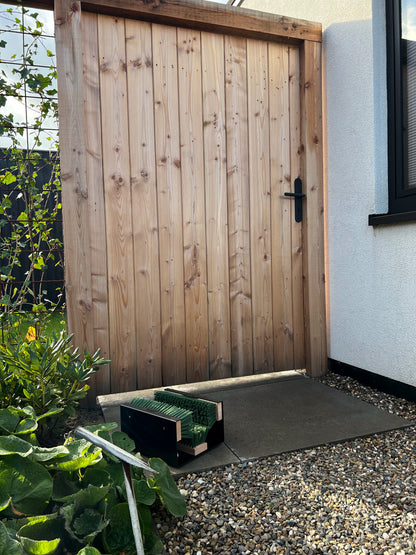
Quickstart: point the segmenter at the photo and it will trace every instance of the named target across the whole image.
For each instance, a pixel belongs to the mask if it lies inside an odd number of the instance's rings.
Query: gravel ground
[[[182,519],[174,519],[163,513],[155,516],[157,528],[167,553],[206,555],[215,553],[226,554],[372,554],[416,554],[416,449],[415,426],[407,429],[385,433],[344,443],[303,450],[181,477],[177,484],[187,500],[188,514]],[[319,381],[407,419],[416,420],[416,404],[382,393],[360,384],[355,380],[330,373]]]

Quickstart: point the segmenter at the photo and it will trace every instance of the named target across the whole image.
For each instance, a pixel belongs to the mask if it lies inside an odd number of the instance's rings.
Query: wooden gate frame
[[[306,370],[310,376],[319,376],[327,372],[325,287],[323,170],[322,125],[321,24],[245,9],[187,0],[55,0],[56,49],[59,96],[59,119],[64,237],[72,237],[65,244],[66,293],[69,331],[74,334],[74,342],[79,348],[94,351],[104,338],[102,329],[98,326],[103,305],[92,282],[91,268],[99,264],[94,248],[99,223],[91,220],[88,205],[90,201],[87,179],[87,155],[85,148],[87,133],[91,134],[84,124],[84,108],[83,71],[81,44],[81,11],[96,12],[109,15],[201,30],[225,33],[298,45],[301,53],[301,135],[302,141],[301,174],[307,198],[303,228],[304,262],[303,270]],[[108,393],[110,380],[109,369],[102,368],[90,394]],[[37,0],[36,6],[53,8],[53,0]]]

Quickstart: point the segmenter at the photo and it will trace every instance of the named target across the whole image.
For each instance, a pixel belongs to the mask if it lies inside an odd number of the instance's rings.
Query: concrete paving
[[[282,372],[175,386],[175,389],[223,402],[225,439],[224,443],[204,453],[177,469],[171,469],[177,474],[201,471],[216,467],[319,445],[343,441],[376,433],[409,426],[413,423],[315,381],[298,371]],[[120,422],[119,404],[128,404],[133,397],[153,398],[154,389],[101,396],[97,398],[106,422]]]

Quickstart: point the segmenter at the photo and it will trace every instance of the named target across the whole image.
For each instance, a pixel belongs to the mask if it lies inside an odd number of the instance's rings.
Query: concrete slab
[[[180,474],[205,470],[215,467],[304,448],[351,439],[389,430],[410,426],[411,422],[382,410],[315,381],[296,371],[286,372],[175,386],[176,389],[191,392],[218,401],[224,401],[224,415],[225,443],[197,457],[191,462],[173,471]],[[106,421],[120,421],[119,404],[128,402],[135,396],[153,397],[154,389],[106,396],[100,396],[98,400]]]

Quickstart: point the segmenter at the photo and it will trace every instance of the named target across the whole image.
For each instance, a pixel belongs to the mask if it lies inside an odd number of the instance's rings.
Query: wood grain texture
[[[109,318],[110,324],[110,348],[112,391],[128,391],[136,388],[136,355],[134,274],[131,205],[130,166],[128,141],[129,131],[128,123],[124,20],[99,15],[98,21],[101,91],[103,153],[103,173],[105,193],[108,270]]]
[[[229,236],[229,253],[231,332],[232,376],[250,375],[253,371],[252,322],[251,301],[250,244],[250,202],[248,160],[247,75],[247,65],[246,38],[225,36],[226,106],[227,146],[228,208]]]
[[[127,69],[130,161],[133,235],[134,241],[134,278],[136,306],[137,376],[137,385],[138,389],[162,386],[162,370],[160,304],[159,249],[156,178],[154,111],[152,59],[153,61],[151,24],[126,19],[126,45]]]
[[[272,233],[273,324],[274,342],[274,370],[281,370],[292,369],[294,365],[294,342],[292,292],[292,236],[291,231],[293,215],[292,208],[293,200],[284,197],[284,193],[292,190],[291,165],[290,157],[291,143],[291,135],[289,103],[289,50],[287,46],[269,43],[269,80],[270,102],[270,145]]]
[[[227,211],[226,137],[225,128],[226,121],[224,79],[224,43],[223,36],[209,33],[201,33],[202,61],[204,137],[206,209],[207,265],[208,289],[209,345],[210,379],[224,378],[231,375],[230,323]]]
[[[306,328],[305,332],[306,354],[306,368],[309,375],[317,376],[327,373],[325,292],[324,220],[323,173],[322,127],[322,96],[321,45],[306,41],[304,45],[303,60],[303,68],[304,76],[302,86],[303,96],[302,133],[304,148],[304,170],[306,177],[307,210],[304,226],[304,233],[306,276],[304,287]]]
[[[268,372],[273,370],[272,276],[271,271],[271,211],[269,119],[268,70],[268,50],[267,43],[249,39],[247,44],[249,154],[251,255],[253,350],[254,373]]]
[[[80,3],[66,0],[57,0],[55,7],[56,52],[58,71],[59,128],[61,149],[60,156],[63,216],[63,229],[65,248],[65,280],[68,326],[68,332],[74,334],[73,343],[82,351],[86,349],[93,351],[94,345],[91,275],[90,235],[89,220],[89,190],[86,171],[83,77],[81,42]]]
[[[146,20],[161,24],[185,27],[206,31],[237,35],[264,40],[292,41],[311,40],[322,41],[322,24],[278,15],[206,2],[186,0],[137,0],[133,3],[129,0],[87,0],[82,2],[82,9],[88,11],[94,11],[136,19]]]
[[[199,31],[178,29],[178,68],[181,153],[184,260],[184,273],[186,328],[187,380],[191,382],[205,380],[209,377],[208,354],[207,262],[205,227],[205,186],[202,106],[201,57],[201,40]]]
[[[296,222],[294,216],[294,202],[292,199],[291,203],[292,216],[291,220],[292,224],[291,234],[292,238],[292,294],[293,318],[294,362],[294,368],[305,368],[305,362],[304,310],[303,293],[303,223]],[[295,47],[289,47],[289,54],[290,111],[290,171],[292,188],[296,178],[301,176],[301,159],[302,153],[300,124],[301,120],[300,91],[300,68],[299,49]],[[307,206],[308,196],[303,202],[303,206]]]
[[[107,254],[105,208],[102,163],[101,117],[98,39],[98,16],[94,14],[83,13],[81,22],[82,36],[84,109],[86,171],[88,187],[89,224],[91,231],[90,236],[90,252],[94,351],[100,347],[103,358],[109,358],[110,354],[109,341],[109,325],[107,279]],[[90,387],[89,394],[94,399],[98,395],[107,393],[111,388],[109,364],[101,367],[89,383]]]
[[[175,28],[153,25],[153,69],[155,108],[156,156],[158,193],[159,233],[161,293],[162,357],[163,385],[182,383],[186,382],[185,314],[183,263],[182,202],[179,120],[178,78],[177,73],[177,36]]]

